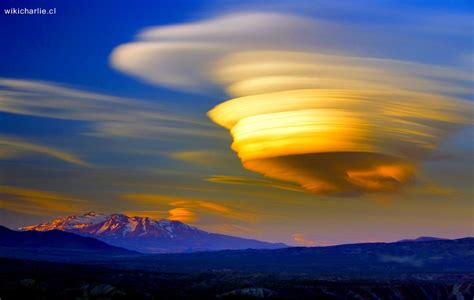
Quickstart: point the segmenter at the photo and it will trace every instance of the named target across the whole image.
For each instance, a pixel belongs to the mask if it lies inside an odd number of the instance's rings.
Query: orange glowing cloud
[[[194,222],[198,219],[197,218],[196,214],[189,209],[180,207],[169,210],[170,217],[169,215],[168,219],[173,220],[179,221],[187,223],[188,222]]]
[[[299,245],[305,246],[309,247],[316,246],[316,241],[306,239],[304,235],[300,233],[296,233],[292,235],[292,237],[295,243],[296,243]]]
[[[294,242],[298,245],[307,247],[322,246],[327,246],[334,245],[333,243],[326,241],[320,240],[318,239],[317,241],[306,238],[306,236],[304,234],[300,233],[295,233],[291,235],[291,236]]]
[[[268,177],[297,183],[310,192],[346,194],[368,191],[393,191],[413,178],[418,162],[437,146],[446,135],[470,122],[468,112],[471,108],[471,103],[443,96],[397,90],[391,91],[378,90],[371,91],[307,89],[254,95],[233,99],[219,105],[209,112],[210,118],[218,124],[229,129],[233,138],[232,149],[237,152],[245,168],[263,174]]]
[[[129,211],[123,213],[129,216],[146,216],[155,219],[166,219],[173,220],[195,225],[206,230],[227,234],[246,235],[253,233],[252,223],[256,223],[257,213],[247,211],[241,207],[237,207],[197,198],[171,196],[156,194],[125,194],[121,198],[136,205],[142,206],[145,210]]]
[[[143,210],[139,211],[125,211],[122,213],[130,217],[138,216],[143,217],[147,217],[153,219],[164,219],[168,217],[169,215],[168,211],[154,210]]]
[[[195,213],[189,209],[180,207],[176,207],[178,208],[174,208],[167,210],[153,210],[131,211],[123,211],[124,214],[131,217],[135,216],[148,217],[152,219],[166,219],[178,221],[186,223],[191,223],[196,221],[197,217]]]
[[[195,222],[201,219],[215,217],[242,222],[248,222],[255,219],[254,215],[241,209],[237,209],[233,207],[206,200],[195,198],[179,197],[156,194],[127,194],[122,196],[122,199],[149,207],[165,206],[171,208],[166,211],[160,210],[140,211],[129,212],[127,213],[138,215],[146,215],[164,217],[173,220],[178,220],[184,222]]]
[[[206,179],[207,181],[215,183],[220,183],[240,185],[250,185],[264,187],[274,188],[291,191],[298,192],[303,192],[305,191],[296,185],[288,184],[274,180],[257,179],[238,176],[220,175],[214,175]]]

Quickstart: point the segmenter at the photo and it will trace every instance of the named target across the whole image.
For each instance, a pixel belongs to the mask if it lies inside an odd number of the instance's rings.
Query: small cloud
[[[299,245],[308,247],[321,246],[329,246],[334,245],[334,242],[327,241],[318,239],[319,240],[315,240],[309,239],[304,234],[300,233],[294,233],[293,235],[292,233],[292,238],[295,243]]]
[[[178,207],[168,211],[169,215],[168,219],[182,222],[186,223],[193,222],[197,221],[198,218],[194,212],[187,208],[184,208]]]
[[[179,151],[167,153],[167,156],[173,159],[190,163],[202,166],[220,166],[227,163],[227,157],[221,153],[211,150],[194,150],[190,151]]]
[[[317,244],[317,242],[312,240],[306,239],[304,235],[304,234],[299,233],[295,233],[293,234],[292,235],[292,239],[299,245],[310,247],[316,246]]]
[[[257,179],[239,176],[219,175],[214,175],[207,178],[206,180],[210,182],[217,183],[231,184],[242,185],[249,185],[265,187],[274,188],[298,192],[303,192],[305,190],[296,185],[292,185],[284,182],[279,182],[275,180],[269,180]]]

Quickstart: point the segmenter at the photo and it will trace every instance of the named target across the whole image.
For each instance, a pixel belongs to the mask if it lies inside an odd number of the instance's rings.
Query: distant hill
[[[0,226],[0,248],[4,250],[12,249],[12,251],[20,252],[27,250],[38,252],[53,253],[59,251],[63,252],[65,251],[85,254],[118,255],[127,255],[135,253],[135,252],[109,245],[93,238],[80,236],[75,234],[56,230],[42,232],[34,231],[14,231],[3,226]]]
[[[450,239],[435,237],[424,236],[413,239],[403,239],[396,242],[402,243],[405,242],[418,242],[431,241],[444,240],[448,240]]]
[[[278,249],[258,249],[211,251],[187,253],[141,254],[115,256],[110,254],[125,251],[93,239],[55,230],[44,232],[31,231],[17,232],[1,227],[0,234],[0,257],[8,257],[63,262],[85,262],[113,268],[159,272],[191,273],[225,271],[251,273],[281,273],[306,274],[354,278],[358,277],[391,278],[399,278],[404,274],[439,274],[471,274],[474,269],[474,237],[451,240],[435,239],[436,240],[386,243],[367,243],[320,247],[293,247]],[[72,255],[64,255],[64,249],[79,249]],[[18,251],[11,251],[10,247],[17,247]],[[88,255],[92,251],[96,251],[94,255]]]
[[[134,267],[173,272],[193,272],[211,270],[232,270],[246,272],[275,272],[325,274],[335,274],[343,276],[380,276],[407,273],[456,273],[461,274],[474,272],[474,238],[469,237],[455,240],[438,240],[398,243],[374,243],[352,244],[323,247],[295,247],[272,250],[249,250],[206,252],[183,254],[165,254],[150,256],[145,259],[139,258],[133,261]]]
[[[234,249],[273,249],[289,247],[282,243],[272,243],[214,233],[207,232],[196,227],[188,225],[178,221],[164,220],[155,220],[145,217],[131,217],[121,214],[106,215],[93,212],[80,216],[70,216],[53,220],[45,223],[19,228],[24,231],[40,231],[59,230],[96,238],[109,244],[144,253],[162,253],[208,251]]]

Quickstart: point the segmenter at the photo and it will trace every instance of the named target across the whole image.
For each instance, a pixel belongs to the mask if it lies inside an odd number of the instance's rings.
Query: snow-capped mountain
[[[103,222],[107,220],[109,216],[92,212],[86,214],[81,216],[69,216],[52,220],[52,221],[36,225],[22,227],[21,230],[32,230],[39,231],[60,230],[65,231],[78,230],[92,226]]]
[[[32,230],[38,231],[61,230],[87,236],[91,236],[113,245],[137,251],[148,253],[179,252],[214,250],[255,248],[260,249],[270,249],[286,247],[283,243],[270,243],[207,232],[181,222],[168,220],[154,220],[150,218],[137,216],[131,217],[121,214],[106,215],[93,212],[80,216],[69,216],[44,223],[20,228],[25,231]]]
[[[104,237],[165,237],[172,238],[177,235],[188,234],[192,234],[200,230],[195,227],[187,225],[178,221],[162,220],[156,221],[147,217],[131,217],[121,214],[116,214],[106,215],[94,212],[90,212],[81,216],[68,216],[37,225],[28,226],[20,228],[22,230],[48,231],[54,229],[76,233]]]

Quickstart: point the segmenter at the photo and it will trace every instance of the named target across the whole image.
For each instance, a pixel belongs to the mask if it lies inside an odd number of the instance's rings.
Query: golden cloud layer
[[[87,204],[86,202],[80,199],[57,193],[47,191],[17,187],[2,185],[4,186],[0,186],[0,205],[3,209],[15,212],[36,215],[46,215],[59,212],[70,213],[76,212],[83,209]]]
[[[299,187],[300,186],[285,183],[274,180],[257,179],[238,176],[220,175],[214,175],[206,179],[207,181],[215,183],[220,183],[240,185],[250,185],[262,187],[268,187],[297,192],[303,192],[304,190]]]
[[[123,211],[124,214],[130,217],[136,216],[147,217],[154,219],[166,219],[178,221],[188,223],[192,223],[198,220],[196,213],[187,208],[178,207],[167,210],[152,210],[130,211]]]
[[[246,223],[255,221],[256,215],[241,209],[237,209],[231,206],[197,198],[181,197],[172,196],[157,194],[124,194],[121,198],[128,201],[150,209],[139,211],[130,211],[124,212],[128,215],[132,215],[149,216],[155,218],[165,218],[198,225],[208,229],[223,226],[228,230],[242,226]],[[157,207],[164,207],[164,210],[156,210]]]
[[[469,113],[472,109],[470,102],[429,94],[398,90],[376,90],[372,91],[324,89],[305,89],[254,95],[231,100],[219,105],[209,112],[210,118],[218,124],[229,129],[233,138],[232,149],[237,152],[245,168],[265,175],[272,178],[299,183],[302,187],[312,192],[350,193],[365,191],[379,191],[394,190],[413,176],[417,163],[438,145],[442,139],[456,129],[470,122]]]

